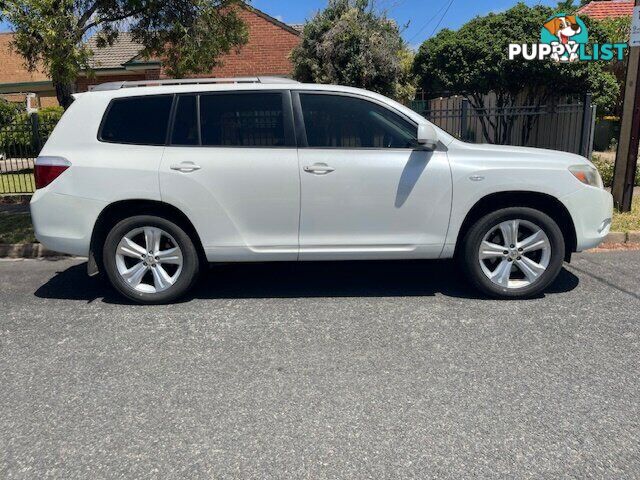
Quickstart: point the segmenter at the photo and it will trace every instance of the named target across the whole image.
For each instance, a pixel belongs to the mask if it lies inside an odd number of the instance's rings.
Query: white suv
[[[119,293],[141,303],[170,302],[185,293],[193,284],[206,262],[227,262],[458,258],[473,284],[488,295],[506,298],[531,297],[549,286],[573,252],[597,246],[609,232],[613,201],[592,164],[583,157],[558,151],[464,143],[437,128],[409,108],[378,94],[341,86],[302,84],[278,78],[235,79],[105,84],[88,93],[79,94],[53,132],[36,162],[37,189],[30,204],[37,238],[50,249],[89,258],[89,275],[103,270]]]

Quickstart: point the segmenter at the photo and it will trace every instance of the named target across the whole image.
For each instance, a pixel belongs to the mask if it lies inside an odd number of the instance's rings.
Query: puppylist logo
[[[534,44],[510,44],[508,48],[508,57],[510,61],[520,56],[526,60],[544,60],[549,58],[557,62],[594,61],[598,60],[609,61],[614,59],[623,60],[624,52],[627,47],[627,43],[616,43],[588,44],[588,28],[578,16],[559,13],[549,18],[543,25],[540,32],[540,43]]]

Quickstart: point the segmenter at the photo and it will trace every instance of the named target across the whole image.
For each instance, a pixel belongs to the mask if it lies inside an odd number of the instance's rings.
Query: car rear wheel
[[[103,260],[108,278],[113,286],[123,295],[139,303],[148,304],[158,304],[171,302],[186,293],[196,281],[199,268],[198,254],[192,241],[182,228],[166,219],[154,216],[136,216],[121,221],[112,228],[105,241],[103,252]]]
[[[515,207],[502,209],[480,218],[468,231],[463,242],[462,253],[463,266],[473,284],[484,293],[497,298],[528,298],[539,294],[554,281],[562,268],[565,252],[564,238],[560,229],[553,219],[544,213],[531,208]]]

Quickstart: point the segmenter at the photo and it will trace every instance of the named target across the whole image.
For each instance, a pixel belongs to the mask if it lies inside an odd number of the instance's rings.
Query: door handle
[[[186,162],[182,162],[179,164],[174,164],[170,166],[170,169],[178,171],[185,173],[188,173],[196,171],[201,169],[201,167],[193,162],[185,161]]]
[[[335,169],[323,163],[318,163],[308,166],[304,166],[303,169],[305,172],[312,173],[318,175],[322,175],[330,173],[334,171]]]

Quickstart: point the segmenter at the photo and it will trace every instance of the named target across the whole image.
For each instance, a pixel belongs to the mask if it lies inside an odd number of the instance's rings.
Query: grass
[[[0,174],[0,194],[23,193],[32,193],[35,189],[35,181],[32,173],[7,173],[3,174]]]
[[[36,242],[30,216],[28,213],[15,213],[17,214],[0,213],[0,243],[4,244],[27,243],[31,243]]]
[[[640,197],[634,197],[633,199],[631,212],[621,213],[614,211],[611,231],[619,232],[640,231]]]

